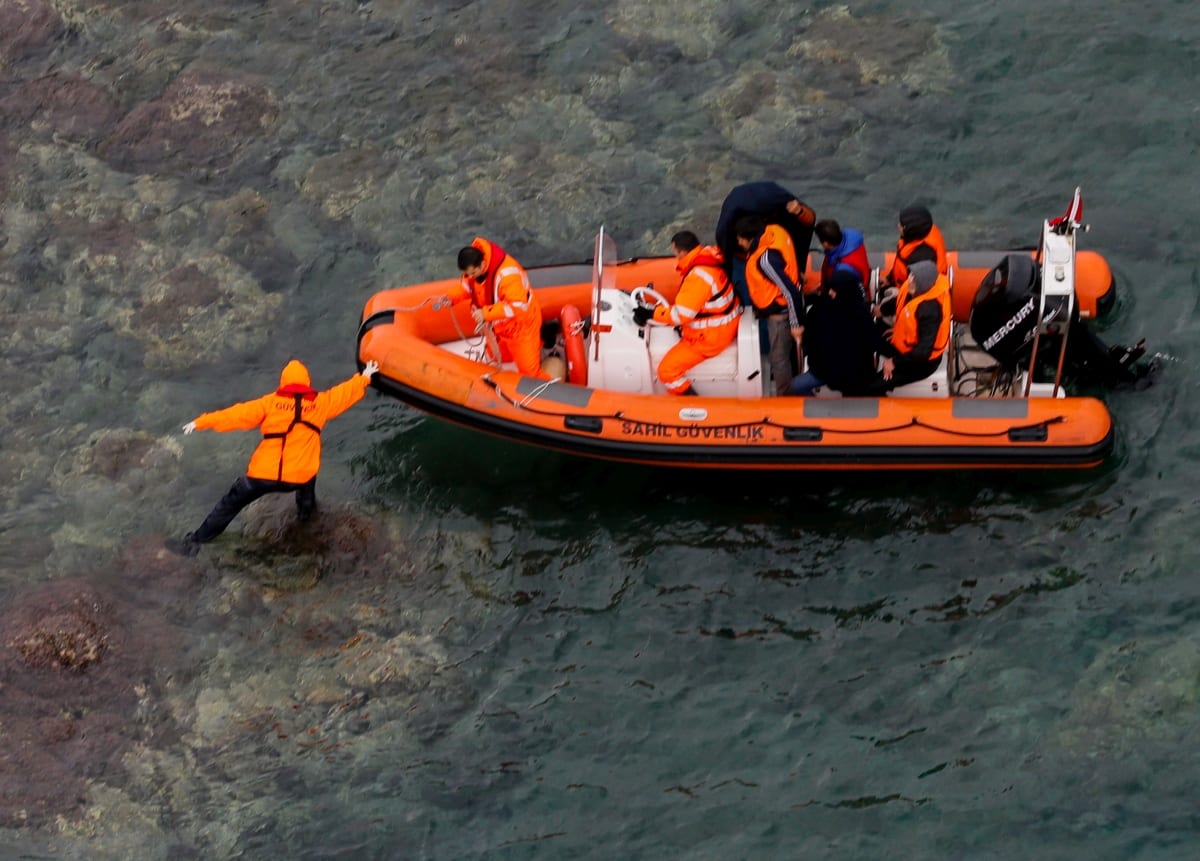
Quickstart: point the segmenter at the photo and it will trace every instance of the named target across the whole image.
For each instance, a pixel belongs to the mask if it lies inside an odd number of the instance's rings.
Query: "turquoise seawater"
[[[1196,371],[1200,6],[1186,2],[840,4],[567,2],[96,2],[0,0],[0,20],[25,22],[0,39],[0,310],[3,339],[0,606],[13,608],[54,584],[88,584],[102,594],[114,634],[99,666],[129,666],[120,698],[82,687],[89,671],[31,688],[10,619],[0,681],[0,855],[17,858],[726,859],[802,858],[1181,859],[1200,853],[1194,782],[1200,722],[1200,553],[1194,544],[1200,434]],[[534,450],[455,428],[374,394],[327,428],[319,492],[327,520],[318,550],[289,530],[286,505],[240,520],[195,563],[159,554],[162,537],[193,528],[250,456],[250,435],[178,433],[195,414],[269,391],[288,357],[304,358],[321,388],[352,374],[357,315],[374,289],[453,274],[455,251],[481,233],[532,265],[586,258],[601,224],[626,254],[661,254],[678,228],[710,234],[725,191],[753,179],[774,179],[885,251],[901,206],[926,203],[955,249],[1026,246],[1081,186],[1089,229],[1079,245],[1104,253],[1118,277],[1119,303],[1099,331],[1114,343],[1146,338],[1166,369],[1151,389],[1106,394],[1119,434],[1115,454],[1098,470],[1064,473],[735,475],[632,468]],[[37,87],[67,78],[97,87],[88,105]],[[163,293],[200,296],[204,311],[173,316],[156,304]],[[71,799],[24,773],[52,763]],[[147,130],[129,117],[177,92]],[[206,119],[187,137],[160,131],[199,113]]]

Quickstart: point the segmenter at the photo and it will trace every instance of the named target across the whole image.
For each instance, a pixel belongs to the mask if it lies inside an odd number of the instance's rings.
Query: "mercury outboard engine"
[[[986,351],[1004,366],[1014,367],[1028,362],[1038,322],[1038,314],[1040,295],[1040,276],[1033,260],[1029,255],[1009,254],[983,278],[974,300],[969,319],[971,337]]]
[[[990,356],[1012,371],[1027,367],[1026,392],[1039,368],[1051,368],[1056,391],[1066,378],[1084,384],[1104,385],[1135,384],[1153,369],[1136,363],[1145,352],[1144,341],[1132,347],[1120,346],[1108,347],[1080,320],[1075,301],[1075,232],[1081,227],[1082,206],[1079,189],[1065,217],[1044,221],[1042,241],[1036,257],[1019,253],[1009,254],[983,278],[973,302],[969,324],[971,336]]]

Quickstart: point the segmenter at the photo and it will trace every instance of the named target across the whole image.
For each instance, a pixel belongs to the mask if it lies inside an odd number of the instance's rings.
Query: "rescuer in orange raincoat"
[[[196,429],[222,431],[260,429],[262,439],[252,456],[244,476],[239,477],[198,528],[181,539],[167,539],[165,547],[181,555],[195,556],[201,545],[220,535],[243,508],[267,493],[294,492],[299,519],[303,521],[311,518],[316,508],[315,482],[320,465],[321,431],[326,422],[346,411],[362,398],[379,364],[369,361],[360,373],[324,392],[311,388],[309,372],[301,362],[292,359],[282,370],[278,388],[272,393],[213,412],[205,413],[183,426],[184,434],[190,434]]]
[[[453,303],[472,301],[472,316],[478,328],[491,322],[501,354],[498,358],[501,362],[513,361],[522,375],[542,379],[551,379],[541,368],[541,334],[542,318],[540,304],[530,285],[526,271],[515,259],[496,244],[477,236],[470,245],[460,250],[457,261],[463,275],[459,290],[448,296]]]
[[[724,261],[720,251],[714,246],[701,246],[698,237],[690,231],[682,231],[672,236],[672,246],[682,280],[674,305],[658,305],[653,309],[641,307],[634,310],[634,321],[641,327],[649,321],[662,325],[679,327],[681,340],[664,355],[657,370],[659,378],[669,393],[677,395],[697,395],[686,373],[695,365],[722,352],[737,337],[740,309],[732,284],[723,268]]]

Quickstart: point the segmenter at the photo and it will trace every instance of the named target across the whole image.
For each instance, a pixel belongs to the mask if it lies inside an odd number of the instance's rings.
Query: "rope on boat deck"
[[[499,369],[502,365],[498,343],[495,338],[491,323],[484,323],[477,340],[472,340],[474,333],[470,336],[464,333],[458,321],[458,315],[451,312],[450,316],[455,329],[460,338],[471,351],[480,351],[486,363]],[[431,296],[416,305],[412,306],[397,306],[389,309],[395,312],[414,313],[430,303],[434,311],[452,308],[452,303],[441,296]]]
[[[558,378],[554,378],[543,382],[532,391],[525,396],[521,401],[514,404],[521,408],[527,408],[527,405],[544,393],[549,386],[561,380]]]
[[[433,310],[437,311],[444,307],[441,303],[441,297],[435,296],[431,296],[414,306],[394,306],[386,310],[396,311],[394,312],[412,313],[417,311],[426,305],[432,303]]]
[[[1066,416],[1060,415],[1043,420],[1023,425],[1013,425],[999,431],[975,432],[941,427],[921,421],[918,417],[913,417],[909,422],[884,428],[828,428],[819,424],[805,425],[826,434],[862,435],[888,433],[914,427],[920,427],[947,435],[974,438],[1001,437],[1016,431],[1045,427],[1066,422]],[[543,382],[521,400],[517,400],[508,395],[488,373],[481,378],[503,399],[515,407],[542,415],[566,417],[581,415],[592,418],[632,421],[644,424],[652,424],[672,429],[697,427],[695,422],[671,424],[657,420],[647,420],[632,418],[620,411],[607,414],[580,413],[546,409],[534,409],[529,405],[552,385],[561,381],[556,379]],[[732,429],[752,427],[763,425],[785,429],[794,428],[798,425],[777,422],[768,415],[757,421],[705,426],[715,429]]]

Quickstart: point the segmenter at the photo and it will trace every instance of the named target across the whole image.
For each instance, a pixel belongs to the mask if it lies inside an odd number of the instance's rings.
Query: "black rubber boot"
[[[193,539],[193,533],[189,533],[181,538],[167,538],[164,543],[165,548],[179,556],[188,557],[195,557],[199,552],[201,544]]]

